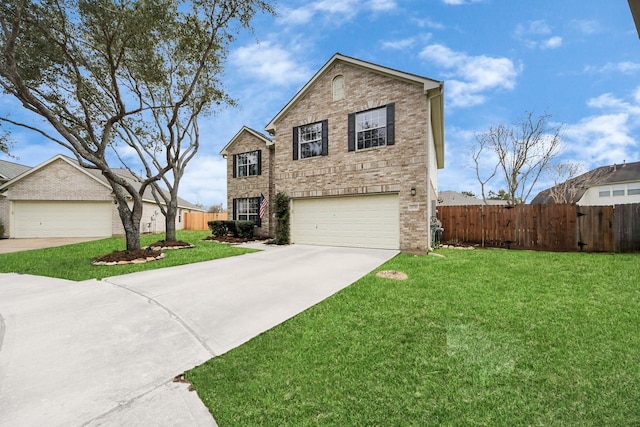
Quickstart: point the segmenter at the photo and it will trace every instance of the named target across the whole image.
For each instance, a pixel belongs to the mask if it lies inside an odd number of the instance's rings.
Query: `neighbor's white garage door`
[[[100,237],[112,235],[112,205],[108,202],[76,202],[20,201],[14,203],[14,237],[19,238],[64,237]]]
[[[394,249],[399,249],[399,199],[397,194],[323,198],[293,199],[291,203],[291,243],[319,245],[375,248]]]

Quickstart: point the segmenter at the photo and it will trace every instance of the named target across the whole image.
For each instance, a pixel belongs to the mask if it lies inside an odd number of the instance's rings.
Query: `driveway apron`
[[[102,281],[77,282],[14,274],[0,274],[0,419],[3,426],[75,425],[182,426],[216,425],[214,420],[194,393],[187,391],[187,385],[172,381],[174,377],[211,358],[230,350],[312,306],[347,286],[396,255],[398,251],[290,245],[230,258],[107,278]]]

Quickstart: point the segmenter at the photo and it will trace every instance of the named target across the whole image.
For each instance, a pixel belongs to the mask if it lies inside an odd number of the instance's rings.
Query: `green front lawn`
[[[441,250],[437,251],[447,257],[399,255],[379,269],[404,271],[410,277],[405,282],[379,278],[372,273],[327,300],[232,351],[186,373],[221,427],[228,426],[593,426],[640,425],[640,254],[621,255],[490,250]]]
[[[237,247],[212,241],[203,241],[206,237],[210,235],[210,231],[178,231],[176,238],[196,245],[192,249],[165,250],[165,258],[160,260],[141,264],[134,264],[114,266],[92,266],[91,259],[116,251],[122,251],[126,247],[124,238],[111,238],[58,247],[5,254],[0,254],[0,273],[7,273],[11,272],[61,278],[78,281],[93,279],[100,279],[105,277],[204,261],[238,255],[254,251],[250,249]],[[156,242],[164,238],[164,234],[141,235],[141,242],[142,246]]]

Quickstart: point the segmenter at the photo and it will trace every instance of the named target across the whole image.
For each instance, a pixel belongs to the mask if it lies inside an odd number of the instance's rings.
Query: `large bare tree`
[[[560,153],[562,125],[554,126],[548,122],[551,116],[546,113],[536,117],[531,113],[526,113],[518,124],[510,125],[500,124],[477,136],[473,152],[475,156],[479,156],[484,150],[496,156],[496,168],[500,170],[506,186],[507,202],[511,205],[526,202],[541,175],[546,169],[548,164]],[[478,177],[480,176],[479,169],[480,162],[474,157]],[[487,181],[482,181],[478,178],[483,189]]]
[[[576,197],[582,188],[580,186],[581,183],[576,178],[582,171],[583,167],[581,163],[566,161],[568,162],[557,163],[549,166],[549,172],[554,181],[554,186],[549,189],[550,195],[555,203],[572,203],[576,202]]]
[[[142,212],[142,195],[149,186],[155,187],[169,172],[175,185],[171,198],[177,197],[177,185],[186,165],[197,149],[197,144],[189,143],[190,155],[185,156],[180,135],[193,135],[192,126],[197,127],[197,116],[211,106],[227,100],[219,86],[217,78],[228,44],[233,38],[232,23],[246,28],[257,12],[273,10],[265,0],[210,0],[188,1],[156,0],[10,0],[0,4],[0,43],[3,55],[0,61],[0,84],[6,93],[18,99],[23,107],[41,117],[49,126],[2,117],[3,122],[31,129],[70,150],[82,166],[99,170],[111,185],[125,231],[127,250],[140,248],[140,223]],[[132,182],[115,173],[107,160],[112,149],[130,170],[138,168],[143,171],[136,175],[138,182]],[[131,161],[118,150],[125,145],[138,155]],[[179,118],[194,117],[190,123]]]

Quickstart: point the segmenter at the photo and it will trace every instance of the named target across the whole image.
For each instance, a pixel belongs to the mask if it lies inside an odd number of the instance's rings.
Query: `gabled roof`
[[[11,162],[0,160],[0,185],[10,180],[31,169],[31,167]]]
[[[259,132],[246,126],[243,126],[223,149],[220,153],[225,159],[231,146],[239,139],[242,134],[246,132],[265,142],[266,146],[274,145],[274,142],[270,138]]]
[[[627,163],[604,166],[592,170],[558,185],[542,191],[531,201],[531,204],[546,204],[555,203],[552,194],[554,189],[559,188],[563,188],[567,197],[571,195],[574,202],[579,201],[587,190],[591,187],[599,185],[622,183],[640,181],[640,162],[635,162],[631,163]],[[570,192],[574,194],[567,194]]]
[[[428,78],[386,67],[376,64],[336,53],[329,60],[296,94],[268,124],[264,129],[271,135],[275,134],[277,124],[284,115],[297,104],[299,100],[305,96],[319,79],[338,61],[342,62],[380,74],[415,84],[422,85],[424,93],[430,101],[431,118],[430,118],[435,140],[437,162],[438,168],[444,168],[444,102],[443,98],[444,82]]]
[[[8,188],[19,181],[46,167],[56,161],[61,160],[68,164],[95,181],[104,186],[108,191],[113,191],[108,181],[99,170],[81,167],[78,161],[63,155],[59,154],[32,168],[27,168],[24,172],[5,183],[0,186],[0,192]],[[129,170],[121,168],[113,168],[114,173],[137,186],[139,182]],[[178,206],[182,208],[196,209],[203,210],[183,199],[178,198]],[[144,201],[155,203],[150,186],[146,188],[143,197]]]

